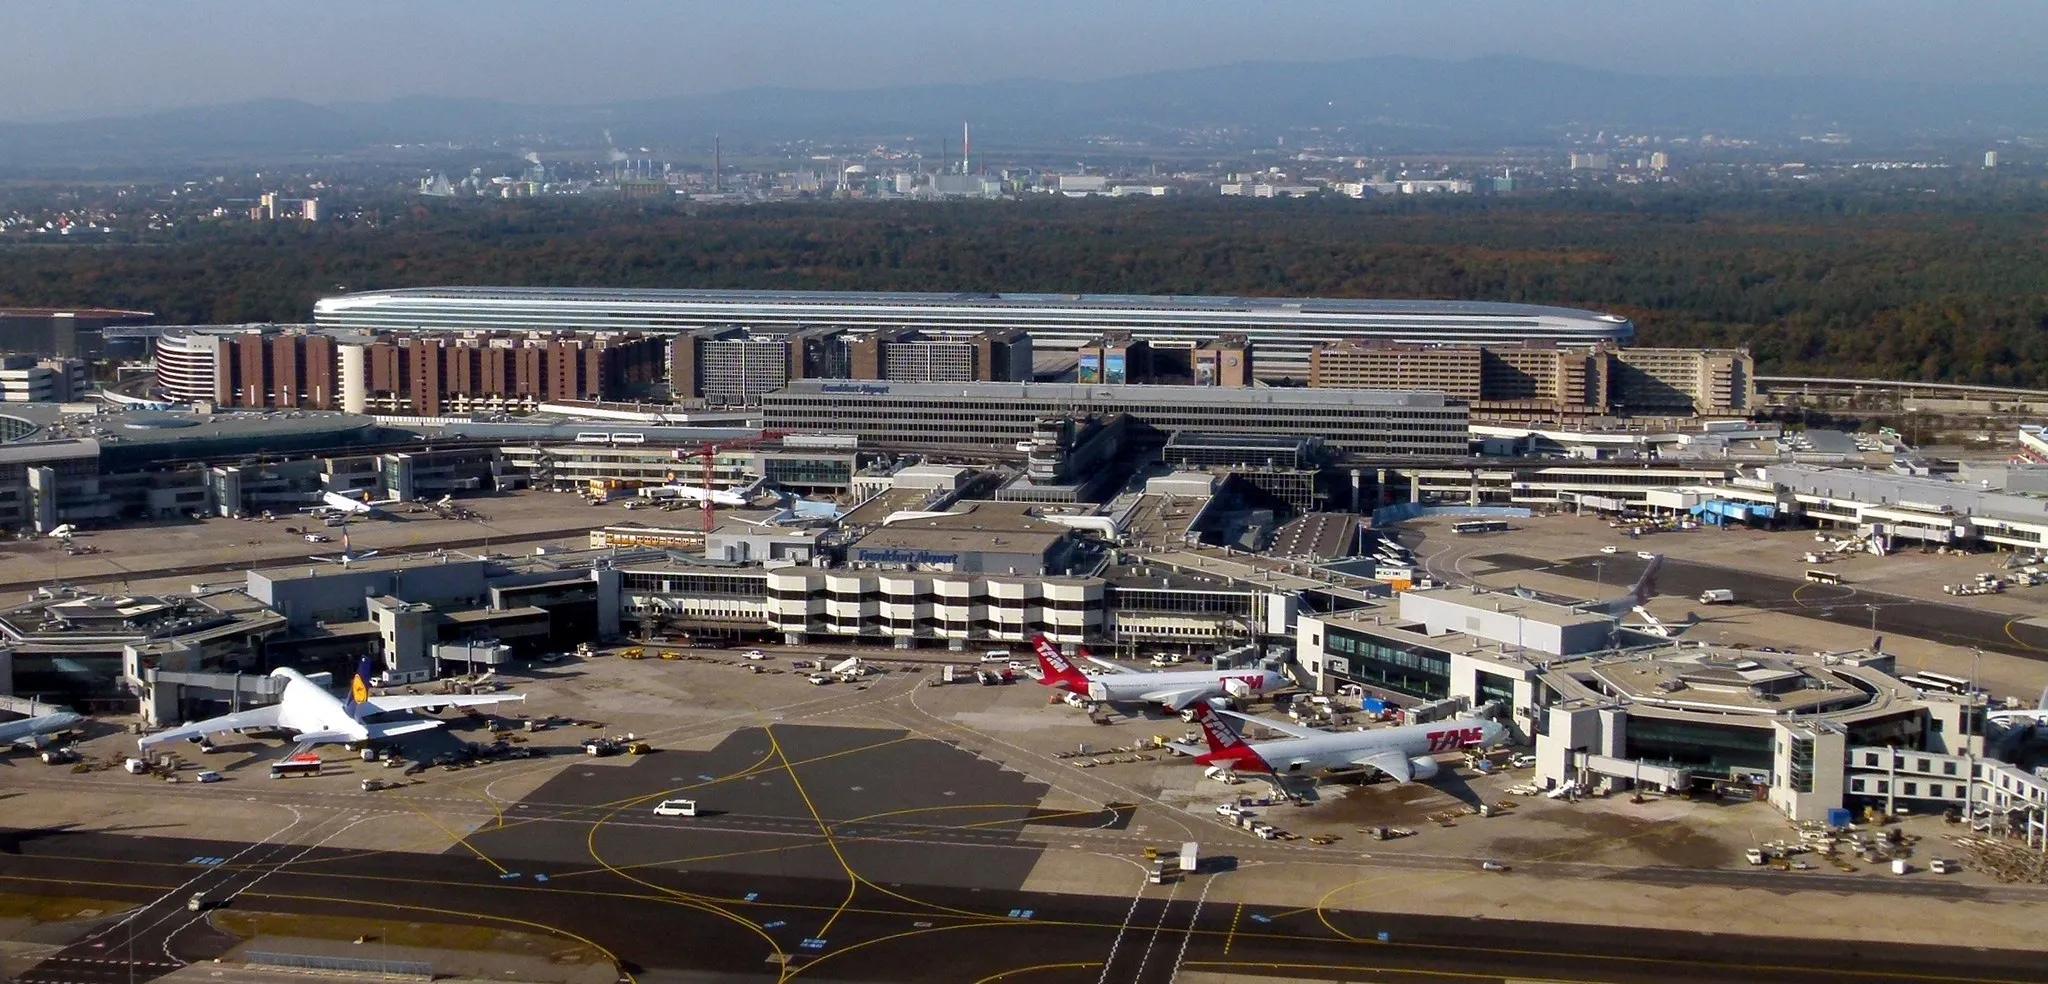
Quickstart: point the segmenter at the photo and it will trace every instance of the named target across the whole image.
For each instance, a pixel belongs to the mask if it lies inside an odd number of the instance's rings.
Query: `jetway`
[[[1604,777],[1622,779],[1668,791],[1678,791],[1690,788],[1693,776],[1688,768],[1660,765],[1616,757],[1586,753],[1574,753],[1574,765],[1583,771]]]

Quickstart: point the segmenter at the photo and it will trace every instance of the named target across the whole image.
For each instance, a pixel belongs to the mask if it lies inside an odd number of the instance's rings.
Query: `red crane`
[[[754,447],[777,441],[787,435],[788,431],[776,430],[764,430],[756,437],[703,443],[693,449],[679,448],[674,451],[675,460],[685,462],[693,458],[701,458],[703,462],[703,479],[701,487],[705,494],[702,504],[702,524],[707,546],[714,522],[714,504],[711,497],[714,478],[714,461],[717,454],[727,450]]]

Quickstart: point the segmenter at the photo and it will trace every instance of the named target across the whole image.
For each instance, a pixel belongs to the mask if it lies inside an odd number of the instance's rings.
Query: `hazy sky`
[[[2048,0],[1294,0],[1282,3],[1200,0],[766,0],[333,0],[324,3],[241,0],[0,0],[0,119],[53,118],[276,97],[332,102],[423,95],[495,97],[528,102],[584,103],[768,85],[831,89],[1023,77],[1091,79],[1152,70],[1259,60],[1316,61],[1390,54],[1456,58],[1502,53],[1659,74],[1782,74],[2047,83]]]

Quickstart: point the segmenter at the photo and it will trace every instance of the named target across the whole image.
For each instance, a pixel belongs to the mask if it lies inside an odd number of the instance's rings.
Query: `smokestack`
[[[963,120],[963,152],[961,173],[965,175],[970,173],[969,130],[969,123]]]

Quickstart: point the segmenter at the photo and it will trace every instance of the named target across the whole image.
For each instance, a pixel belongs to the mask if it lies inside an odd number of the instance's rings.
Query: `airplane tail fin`
[[[1079,693],[1086,694],[1088,682],[1086,676],[1066,657],[1062,654],[1041,635],[1034,640],[1034,647],[1041,676],[1039,681],[1042,685],[1057,686]]]
[[[1198,700],[1191,707],[1196,722],[1201,729],[1209,751],[1194,758],[1201,765],[1227,765],[1236,770],[1270,772],[1270,768],[1251,746],[1220,716],[1206,700]]]
[[[1648,563],[1643,573],[1632,588],[1631,597],[1635,606],[1645,605],[1657,592],[1657,579],[1665,557],[1661,554],[1657,554]]]
[[[373,658],[366,653],[360,661],[356,670],[350,679],[348,699],[345,706],[351,720],[358,720],[363,716],[364,708],[370,697],[369,689],[374,670]]]

